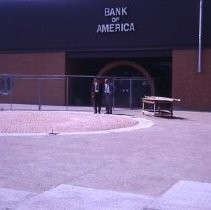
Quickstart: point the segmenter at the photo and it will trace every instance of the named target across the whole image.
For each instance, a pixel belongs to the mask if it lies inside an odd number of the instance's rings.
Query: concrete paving
[[[73,188],[73,186],[78,187],[85,193],[87,188],[90,193],[97,194],[103,191],[107,197],[106,202],[102,202],[99,209],[111,209],[116,205],[120,203],[119,200],[124,200],[129,206],[129,199],[125,194],[132,194],[141,198],[149,198],[139,204],[141,209],[176,209],[178,203],[180,203],[179,209],[190,209],[186,203],[176,202],[172,203],[173,199],[181,200],[187,190],[185,187],[180,191],[172,191],[180,196],[169,198],[171,204],[168,208],[164,205],[158,204],[160,202],[165,203],[168,198],[166,193],[173,189],[178,184],[187,182],[192,186],[196,185],[201,187],[194,187],[187,193],[191,193],[197,201],[191,208],[200,210],[209,209],[210,200],[201,202],[201,195],[205,196],[210,195],[211,171],[211,166],[210,162],[211,154],[211,112],[199,112],[178,110],[174,112],[174,118],[165,118],[142,115],[141,110],[135,110],[119,109],[114,111],[114,114],[123,115],[140,118],[152,122],[152,126],[125,132],[124,131],[82,135],[75,134],[69,135],[0,136],[0,191],[5,193],[5,189],[17,192],[17,199],[20,192],[32,193],[33,197],[24,201],[20,199],[12,200],[5,207],[5,194],[0,194],[0,209],[17,208],[27,202],[32,201],[32,206],[28,206],[24,209],[42,209],[42,202],[37,201],[36,208],[33,207],[34,203],[31,199],[44,198],[40,195],[47,195],[52,190],[59,195],[62,186]],[[64,205],[69,204],[59,209],[93,209],[90,205],[86,208],[86,206],[82,206],[83,202],[88,202],[87,198],[82,196],[78,205],[72,208],[68,198],[63,200]],[[118,194],[117,204],[109,205],[112,193]],[[54,206],[49,206],[43,209],[52,209]],[[91,108],[82,111],[92,112]],[[200,195],[195,193],[200,188]],[[11,200],[7,197],[13,197],[7,194],[6,199]],[[152,199],[151,203],[147,202]],[[79,198],[82,194],[78,194]],[[70,196],[74,194],[69,193]],[[120,197],[124,194],[123,198]]]

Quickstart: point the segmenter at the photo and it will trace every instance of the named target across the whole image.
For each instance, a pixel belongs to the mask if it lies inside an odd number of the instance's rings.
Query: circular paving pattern
[[[130,117],[114,115],[99,114],[95,114],[83,112],[59,111],[2,111],[0,115],[0,134],[24,134],[31,133],[35,134],[42,133],[52,133],[87,132],[103,131],[107,130],[126,128],[134,126],[140,123],[136,120]]]

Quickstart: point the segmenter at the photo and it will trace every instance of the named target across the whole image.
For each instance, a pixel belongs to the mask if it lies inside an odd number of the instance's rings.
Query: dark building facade
[[[145,78],[150,85],[150,94],[155,95],[172,97],[181,99],[179,106],[190,109],[205,110],[211,110],[210,84],[211,78],[211,28],[208,22],[211,18],[211,1],[207,0],[119,0],[115,1],[109,0],[104,1],[92,0],[29,0],[25,1],[11,0],[2,0],[0,4],[0,25],[1,29],[0,40],[0,74],[21,75],[73,75],[84,76],[95,75],[131,78]],[[69,85],[66,81],[58,80],[53,84],[46,79],[44,95],[47,104],[57,104],[61,105],[67,103],[74,104],[75,89],[79,90],[80,83]],[[27,84],[20,81],[15,83],[13,100],[19,103],[34,103],[35,95],[26,93],[28,88],[36,88],[36,84]],[[200,38],[202,47],[201,60],[202,67],[200,73],[198,69],[199,39]],[[199,35],[199,23],[200,5],[202,1],[202,31]],[[136,94],[142,87],[138,86],[132,90]],[[71,93],[70,98],[66,98],[67,89]],[[5,101],[5,96],[0,96],[1,100]],[[88,98],[83,104],[87,105]]]

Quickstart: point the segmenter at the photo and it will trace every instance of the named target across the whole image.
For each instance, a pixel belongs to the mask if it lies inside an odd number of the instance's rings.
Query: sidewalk
[[[210,209],[211,197],[211,166],[210,162],[211,156],[211,113],[207,112],[179,111],[174,111],[175,118],[171,119],[142,115],[141,110],[116,109],[113,113],[119,116],[126,116],[137,117],[152,122],[152,126],[129,131],[113,132],[94,134],[80,135],[76,134],[68,135],[0,136],[0,209],[53,209],[53,205],[62,209],[82,209],[86,210],[96,209],[130,209],[133,204],[133,209],[188,209],[206,209]],[[77,109],[77,111],[93,112],[91,108]],[[196,203],[192,203],[188,201],[195,198]],[[97,201],[98,207],[93,208]],[[125,205],[119,204],[125,200]],[[50,202],[54,197],[54,203]],[[97,200],[93,199],[100,195]],[[178,200],[174,202],[176,196]]]

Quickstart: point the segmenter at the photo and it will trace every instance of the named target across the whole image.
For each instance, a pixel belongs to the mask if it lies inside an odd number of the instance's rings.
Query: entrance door
[[[126,79],[114,79],[114,107],[119,107],[130,108],[130,90],[131,92],[130,85],[130,80]]]
[[[147,80],[143,78],[121,78],[118,78],[114,79],[114,107],[135,108],[141,107],[141,98],[142,98],[147,95],[151,95],[150,90],[150,86]]]
[[[131,108],[137,108],[142,106],[142,101],[141,99],[145,96],[149,96],[151,95],[150,86],[147,80],[143,78],[138,78],[140,79],[132,79],[131,82],[131,90],[132,88],[131,94],[132,94],[131,98],[132,100],[130,109]]]

